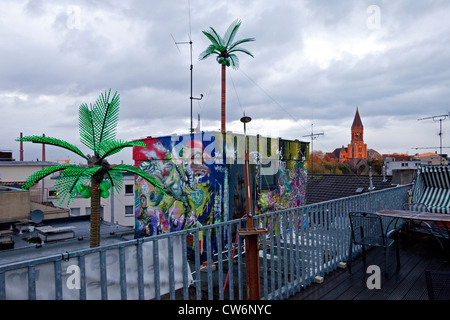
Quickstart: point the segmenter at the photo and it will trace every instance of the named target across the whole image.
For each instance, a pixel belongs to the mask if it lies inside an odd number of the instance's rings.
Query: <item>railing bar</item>
[[[197,300],[201,300],[202,296],[201,288],[200,257],[200,245],[199,232],[197,229],[194,233],[194,237],[195,257],[195,266],[196,270],[195,273],[196,277],[195,282],[196,280],[196,298]]]
[[[227,237],[228,243],[228,280],[227,285],[229,292],[229,298],[230,300],[234,300],[234,291],[233,262],[234,256],[233,258],[234,245],[231,228],[228,228],[227,233],[228,233]],[[237,233],[235,237],[238,237]],[[237,241],[235,245],[238,245]]]
[[[295,289],[297,292],[300,291],[301,278],[300,269],[301,268],[300,251],[299,239],[300,233],[301,228],[303,228],[300,217],[300,208],[296,208],[294,216],[294,220],[296,225],[295,232],[295,285]]]
[[[263,265],[263,271],[262,269],[263,277],[263,297],[267,298],[268,296],[268,281],[267,260],[267,234],[263,234],[262,237],[262,245]],[[263,227],[266,228],[267,224],[267,219],[265,216],[262,221],[263,221]]]
[[[6,281],[5,272],[0,272],[0,300],[6,300]]]
[[[101,250],[100,253],[100,267],[101,287],[101,294],[102,300],[106,300],[108,299],[107,288],[107,279],[106,260],[106,254],[104,250]]]
[[[160,272],[159,245],[159,240],[156,239],[152,241],[153,247],[153,259],[154,279],[155,299],[155,300],[159,300],[161,299],[160,286]],[[144,290],[142,290],[142,295],[144,295]]]
[[[219,300],[224,300],[224,292],[223,288],[224,284],[223,275],[223,255],[222,248],[223,232],[223,228],[224,227],[220,226],[217,229],[217,238],[218,258],[218,284],[219,296]]]
[[[127,300],[127,289],[126,270],[126,266],[125,251],[125,247],[120,247],[119,250],[119,254],[120,274],[120,278],[121,298],[123,300]]]
[[[289,214],[289,225],[292,227],[290,228],[291,234],[291,240],[289,244],[290,248],[289,253],[290,269],[289,273],[291,276],[290,284],[290,288],[289,292],[290,294],[294,294],[294,283],[295,279],[294,268],[294,242],[295,240],[294,235],[294,231],[297,227],[295,223],[294,222],[294,216],[293,216],[295,212],[293,209]]]
[[[238,240],[237,243],[238,247],[237,248],[238,255],[237,256],[238,276],[237,287],[238,285],[238,298],[239,300],[243,300],[242,284],[242,271],[241,267],[243,266],[242,259],[242,247],[246,239],[242,236],[237,235]],[[239,227],[242,228],[242,220],[239,224]],[[236,232],[238,232],[237,229]],[[247,245],[246,242],[245,245]]]
[[[137,239],[139,240],[136,244],[137,261],[138,273],[138,292],[139,300],[144,300],[144,282],[143,261],[143,247],[142,249],[143,242],[141,239]],[[154,260],[154,262],[159,260]],[[156,262],[155,265],[157,264]],[[155,285],[156,287],[156,282]]]
[[[61,262],[62,261],[58,260],[54,262],[55,283],[55,300],[61,300],[63,299],[62,286],[62,271]]]
[[[206,247],[207,253],[206,251],[207,259],[207,274],[208,298],[209,300],[213,300],[213,285],[212,268],[211,259],[212,261],[211,249],[212,251],[211,244],[211,229],[207,229],[206,232]]]
[[[274,226],[274,216],[276,215],[271,215],[269,218],[270,238],[270,265],[271,265],[270,269],[271,287],[270,286],[271,292],[274,292],[276,287],[275,284],[275,254],[274,249],[275,251],[274,240],[275,233]]]
[[[82,254],[78,257],[78,261],[80,270],[80,300],[85,300],[87,299],[86,282],[86,273],[85,256],[86,255]]]
[[[34,265],[30,265],[28,268],[28,296],[29,300],[36,300],[36,282],[35,267]]]
[[[170,298],[171,300],[175,300],[175,284],[174,257],[174,250],[173,241],[174,237],[169,237],[168,239],[168,243],[169,271],[169,286]]]
[[[281,262],[282,258],[281,239],[280,239],[282,231],[281,230],[281,223],[282,218],[281,213],[277,215],[276,223],[277,225],[276,235],[277,233],[277,254],[278,258],[277,262],[278,274],[278,299],[282,299],[282,295],[281,294],[283,285],[282,284],[282,267]]]
[[[188,300],[189,296],[189,292],[188,287],[189,287],[188,278],[189,277],[188,270],[187,248],[187,233],[183,233],[181,236],[182,259],[183,269],[183,296],[184,300]]]

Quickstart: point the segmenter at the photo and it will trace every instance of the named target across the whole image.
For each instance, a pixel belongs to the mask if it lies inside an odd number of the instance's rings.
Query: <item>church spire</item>
[[[358,127],[363,128],[363,126],[359,113],[358,108],[357,106],[356,112],[352,126],[352,128],[354,128]]]

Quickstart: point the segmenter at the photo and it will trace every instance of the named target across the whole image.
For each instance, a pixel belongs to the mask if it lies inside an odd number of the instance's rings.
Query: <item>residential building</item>
[[[60,207],[56,192],[55,183],[59,173],[54,173],[44,178],[29,189],[28,193],[31,211],[37,208],[41,210],[50,218],[55,218],[55,212],[64,215],[62,212],[67,212],[71,216],[77,216],[90,215],[90,199],[85,199],[80,196],[76,196],[67,206],[66,200]],[[112,191],[110,197],[105,199],[101,197],[101,203],[103,220],[124,226],[134,226],[134,175],[130,174],[124,173],[123,182],[123,187],[120,193]],[[56,162],[42,161],[0,161],[0,185],[19,188],[29,176],[38,171],[57,164]]]
[[[430,152],[428,153],[420,154],[416,154],[414,157],[421,160],[422,161],[426,161],[430,163],[428,164],[435,165],[447,165],[448,163],[448,161],[446,155],[440,155],[436,152],[434,153]]]

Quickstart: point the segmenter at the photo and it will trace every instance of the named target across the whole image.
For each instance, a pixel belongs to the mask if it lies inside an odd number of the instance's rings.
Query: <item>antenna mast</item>
[[[446,119],[449,115],[447,114],[443,115],[440,115],[428,117],[418,119],[419,121],[422,120],[426,120],[431,119],[434,121],[439,121],[440,123],[440,130],[438,136],[439,134],[440,140],[440,153],[442,156],[442,121]]]
[[[180,52],[181,54],[181,52],[178,47],[178,44],[189,44],[190,46],[190,133],[194,133],[193,122],[193,100],[200,100],[203,98],[203,94],[200,94],[200,98],[194,98],[193,95],[193,73],[192,44],[193,44],[191,38],[191,27],[190,6],[190,1],[188,1],[189,11],[189,41],[183,42],[176,42],[172,34],[171,35],[174,42]]]
[[[313,150],[313,140],[317,139],[319,136],[323,136],[325,134],[322,132],[314,134],[313,126],[313,122],[311,125],[311,134],[309,135],[305,135],[302,137],[310,137],[311,139],[311,150],[310,154],[312,157]],[[313,172],[313,163],[314,163],[312,158],[311,159],[311,172]]]

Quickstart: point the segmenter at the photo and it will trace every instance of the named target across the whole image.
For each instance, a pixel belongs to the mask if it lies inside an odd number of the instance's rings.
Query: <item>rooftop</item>
[[[4,265],[16,262],[23,261],[25,257],[31,259],[78,250],[89,248],[90,228],[90,216],[80,216],[76,217],[71,217],[45,220],[40,223],[34,223],[30,220],[9,222],[0,224],[0,235],[9,235],[14,243],[14,247],[9,249],[0,250],[0,265]],[[134,239],[134,232],[133,228],[113,224],[102,220],[101,225],[101,245],[105,245],[122,241]],[[38,234],[40,230],[46,232],[54,230],[66,231],[70,229],[75,234],[68,239],[56,240],[47,242],[43,241],[41,242]]]
[[[311,204],[336,199],[347,197],[369,192],[370,183],[370,179],[368,175],[318,174],[308,174],[306,189],[306,200],[307,204]],[[373,175],[372,178],[373,190],[376,191],[396,186],[392,184],[392,176],[385,176],[387,177]]]
[[[366,283],[369,275],[366,271],[368,266],[373,265],[380,266],[382,274],[384,270],[384,253],[382,248],[376,247],[366,251],[366,264],[364,266],[362,256],[357,257],[353,262],[351,274],[347,269],[339,269],[324,276],[324,281],[320,284],[314,283],[288,299],[291,300],[429,300],[424,272],[428,269],[433,270],[450,271],[450,262],[433,238],[422,234],[409,234],[401,236],[400,247],[400,259],[401,265],[400,270],[396,272],[395,250],[391,250],[392,254],[390,260],[392,264],[389,270],[389,278],[381,277],[381,289],[368,289]]]

